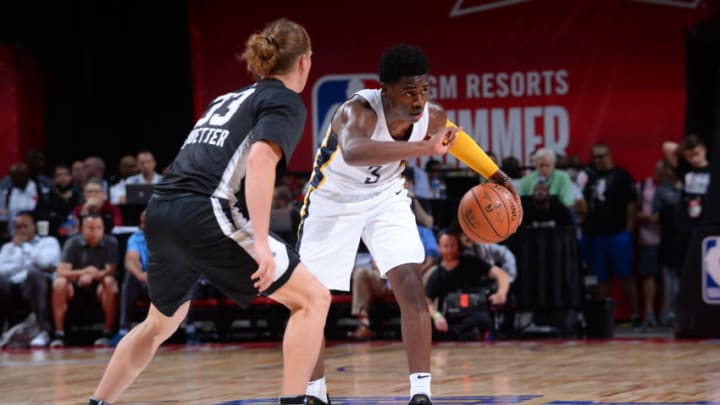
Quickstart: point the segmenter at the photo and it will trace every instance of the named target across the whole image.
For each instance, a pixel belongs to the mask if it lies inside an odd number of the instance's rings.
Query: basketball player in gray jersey
[[[284,360],[281,404],[307,404],[306,387],[320,350],[326,314],[330,300],[329,291],[309,273],[294,250],[268,233],[276,164],[282,159],[289,159],[301,136],[306,116],[306,110],[298,94],[305,88],[311,64],[310,40],[303,26],[282,18],[269,24],[262,31],[251,35],[242,56],[249,69],[260,80],[250,86],[214,99],[186,139],[163,181],[156,186],[146,211],[145,232],[150,255],[148,274],[151,305],[146,319],[121,340],[89,404],[106,404],[117,399],[149,363],[160,344],[173,334],[188,312],[192,288],[201,274],[240,305],[246,304],[259,292],[287,306],[291,312],[284,338],[283,349]],[[235,207],[243,178],[249,219]]]

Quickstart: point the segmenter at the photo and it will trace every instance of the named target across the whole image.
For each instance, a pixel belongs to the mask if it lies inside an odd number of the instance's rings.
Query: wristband
[[[439,312],[437,312],[435,313],[431,316],[433,320],[438,320],[436,319],[442,318],[442,314]]]

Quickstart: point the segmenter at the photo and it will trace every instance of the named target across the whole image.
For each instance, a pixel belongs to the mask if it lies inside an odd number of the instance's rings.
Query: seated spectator
[[[17,162],[10,167],[9,179],[4,188],[0,188],[0,221],[5,221],[4,229],[8,234],[0,235],[6,242],[13,234],[13,230],[11,222],[20,212],[31,211],[35,208],[37,201],[42,196],[42,188],[32,177],[29,166],[23,162]]]
[[[104,315],[103,336],[95,341],[96,346],[109,346],[116,317],[118,288],[114,275],[117,268],[119,252],[117,239],[113,236],[105,234],[103,218],[99,214],[95,213],[81,217],[80,233],[68,239],[63,248],[61,260],[56,271],[56,277],[53,283],[53,292],[52,297],[55,328],[55,338],[51,343],[51,347],[57,347],[64,346],[65,335],[64,330],[65,317],[69,302],[74,299],[82,302],[93,306],[96,301],[101,304]]]
[[[556,156],[553,150],[546,148],[541,148],[534,153],[532,161],[535,170],[524,176],[521,180],[518,189],[519,196],[528,196],[532,195],[535,185],[543,181],[547,183],[549,187],[549,194],[556,196],[565,205],[572,208],[576,202],[573,196],[572,182],[569,176],[566,172],[555,167],[556,160]]]
[[[30,177],[39,187],[40,193],[47,193],[52,187],[52,180],[44,173],[45,165],[45,156],[43,152],[35,148],[30,148],[25,151],[23,161],[28,166],[30,173]],[[10,175],[7,175],[0,180],[0,190],[7,189],[11,181]]]
[[[473,256],[461,255],[459,235],[449,231],[441,231],[438,238],[441,260],[427,279],[426,294],[429,310],[433,320],[435,338],[444,339],[476,340],[489,331],[492,325],[489,309],[491,305],[499,305],[505,302],[510,283],[510,277],[501,268],[480,260]],[[489,293],[491,280],[498,284],[495,292]],[[467,298],[469,302],[463,302],[462,294]]]
[[[129,332],[136,302],[140,299],[148,300],[148,294],[147,271],[149,260],[149,253],[144,234],[145,213],[144,209],[140,215],[139,224],[139,229],[128,238],[126,251],[124,261],[125,272],[122,285],[120,299],[120,308],[119,329],[117,334],[112,340],[111,345],[115,346],[120,340],[124,336]]]
[[[76,206],[73,210],[75,218],[91,214],[97,214],[103,219],[104,225],[104,231],[108,234],[112,232],[113,227],[123,225],[122,215],[118,206],[107,201],[107,195],[103,190],[102,183],[99,179],[93,178],[89,178],[86,182],[83,190],[84,202]]]
[[[75,160],[71,165],[71,173],[73,181],[73,185],[77,190],[78,192],[82,193],[87,176],[87,170],[86,165],[84,160]]]
[[[352,285],[352,296],[353,300],[352,313],[359,321],[359,325],[355,331],[349,334],[349,337],[359,339],[368,339],[373,335],[368,314],[369,309],[373,300],[392,294],[389,283],[382,279],[376,266],[370,255],[359,254],[356,260],[356,266],[353,272]],[[425,259],[419,266],[420,275],[427,274],[429,269],[435,266],[439,258],[439,254],[437,241],[431,229],[418,224],[418,231],[425,251]],[[420,221],[420,218],[433,219],[421,208],[412,210],[416,216],[416,221]],[[418,201],[413,201],[414,207],[422,207]],[[418,212],[424,213],[428,217],[418,216]]]
[[[162,180],[163,176],[156,172],[156,161],[151,151],[144,149],[137,153],[137,165],[139,173],[129,176],[124,182],[123,186],[118,188],[117,192],[122,194],[118,198],[119,203],[123,204],[126,203],[126,188],[125,186],[133,184],[157,184]]]
[[[549,186],[544,182],[539,182],[534,188],[531,197],[522,197],[523,215],[523,221],[520,227],[544,227],[567,226],[573,226],[574,222],[569,208],[563,204],[554,196],[550,195]]]
[[[126,201],[126,190],[125,186],[128,178],[139,173],[137,158],[133,155],[128,154],[121,158],[118,164],[118,175],[111,178],[110,195],[110,202],[114,204],[124,204]]]
[[[373,335],[370,323],[369,312],[373,300],[386,296],[392,296],[393,293],[387,280],[382,279],[376,264],[370,255],[366,253],[359,253],[356,259],[355,266],[352,276],[352,305],[351,312],[358,320],[359,324],[355,331],[348,333],[348,337],[356,339],[370,339]]]
[[[373,300],[388,295],[392,295],[389,283],[381,278],[379,271],[369,255],[364,266],[363,257],[361,253],[356,260],[356,266],[353,272],[352,285],[351,291],[353,296],[352,315],[358,319],[359,325],[356,330],[350,333],[349,337],[359,339],[368,339],[373,335],[368,314],[369,308]],[[411,202],[411,208],[414,214],[420,238],[423,244],[425,255],[424,261],[420,264],[419,269],[421,275],[426,274],[428,270],[436,264],[439,257],[438,245],[432,229],[434,225],[434,219],[425,209],[421,200],[416,197],[413,191],[415,171],[411,169],[406,169],[403,174],[404,184]]]
[[[15,308],[12,301],[19,291],[23,300],[28,303],[40,327],[40,332],[31,339],[30,346],[35,347],[43,347],[49,344],[50,318],[48,297],[51,275],[60,260],[60,246],[56,238],[49,236],[38,236],[35,221],[32,214],[25,212],[16,216],[14,220],[14,235],[12,241],[5,243],[0,250],[0,311],[6,320],[10,311]]]
[[[273,195],[270,227],[270,231],[276,234],[292,247],[297,243],[297,233],[301,218],[299,209],[293,202],[293,194],[289,187],[285,185],[280,185],[275,187]]]
[[[90,156],[85,159],[85,180],[89,179],[94,178],[99,180],[106,197],[106,199],[109,194],[109,182],[105,178],[105,172],[106,168],[105,161],[98,156]],[[83,183],[83,189],[85,184]]]
[[[465,233],[461,232],[460,237],[462,250],[462,254],[466,254],[474,256],[490,264],[490,265],[499,267],[508,274],[510,278],[510,282],[513,282],[517,276],[517,268],[515,255],[506,246],[499,244],[484,244],[478,243],[469,238]]]
[[[69,235],[77,232],[77,228],[73,211],[73,209],[83,201],[83,197],[79,190],[76,190],[72,182],[71,172],[69,167],[65,165],[57,165],[54,170],[52,190],[38,201],[35,211],[35,214],[38,219],[48,220],[49,224],[49,234],[57,238],[59,242],[63,243]]]
[[[127,178],[126,184],[157,184],[162,180],[163,176],[156,172],[156,161],[152,152],[146,149],[140,150],[137,155],[137,162],[139,173]]]

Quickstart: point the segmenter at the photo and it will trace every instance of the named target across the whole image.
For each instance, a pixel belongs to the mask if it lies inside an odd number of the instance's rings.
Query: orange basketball
[[[497,243],[509,237],[519,226],[521,215],[521,208],[511,192],[504,187],[494,183],[486,183],[475,186],[467,191],[460,202],[458,210],[459,224],[466,235],[477,242],[485,244]]]

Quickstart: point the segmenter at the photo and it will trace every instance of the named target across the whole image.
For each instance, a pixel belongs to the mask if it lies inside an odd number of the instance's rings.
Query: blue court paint
[[[530,400],[541,397],[540,395],[520,395],[516,396],[434,396],[432,399],[433,405],[474,405],[497,404],[518,404]],[[332,396],[332,405],[406,405],[408,401],[408,396],[396,397],[387,396],[365,397],[338,397]],[[255,399],[234,401],[219,403],[214,405],[278,405],[278,398],[267,398],[265,399]]]

